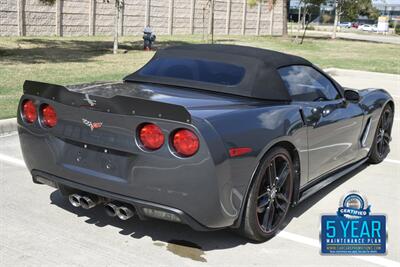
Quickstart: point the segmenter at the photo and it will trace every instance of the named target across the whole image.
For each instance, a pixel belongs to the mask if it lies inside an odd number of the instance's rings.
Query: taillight
[[[177,131],[176,131],[174,135],[173,134],[172,142],[173,146],[177,153],[181,156],[188,157],[193,155],[198,151],[199,147],[199,140],[197,136],[191,131],[186,129],[181,129]]]
[[[45,104],[41,106],[42,122],[44,125],[44,126],[52,128],[53,127],[57,124],[57,115],[55,109],[51,106],[47,104]]]
[[[145,148],[151,150],[156,150],[160,148],[164,143],[165,139],[164,135],[162,132],[161,128],[154,124],[149,123],[144,125],[140,128],[138,133],[140,141]]]
[[[22,114],[25,121],[29,123],[32,123],[36,121],[38,116],[36,108],[36,105],[34,104],[32,100],[27,100],[23,102],[22,107]]]

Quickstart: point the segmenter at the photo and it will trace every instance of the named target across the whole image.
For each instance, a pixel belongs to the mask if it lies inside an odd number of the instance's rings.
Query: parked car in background
[[[363,24],[365,25],[363,25],[357,28],[363,31],[374,32],[378,31],[377,30],[377,25]]]
[[[339,23],[339,27],[347,28],[351,28],[352,27],[352,23],[350,22],[341,22],[343,23]]]
[[[353,22],[351,26],[352,28],[356,28],[356,29],[361,25],[357,22]]]

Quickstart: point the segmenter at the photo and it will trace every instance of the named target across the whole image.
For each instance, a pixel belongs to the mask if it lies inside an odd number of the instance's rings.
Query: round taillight
[[[32,100],[27,100],[23,102],[22,107],[22,114],[25,121],[29,123],[32,123],[36,121],[38,116],[36,108],[36,105],[34,104]]]
[[[153,150],[159,149],[164,143],[165,139],[164,135],[162,132],[161,128],[154,124],[149,123],[142,126],[139,131],[139,138],[141,142],[146,149]]]
[[[57,115],[55,109],[51,106],[47,104],[45,104],[41,106],[42,122],[44,125],[44,126],[52,128],[53,127],[57,124]]]
[[[182,129],[177,131],[176,131],[174,135],[173,136],[172,144],[177,153],[181,156],[188,157],[193,155],[198,151],[199,147],[199,140],[197,136],[191,131],[186,129]]]

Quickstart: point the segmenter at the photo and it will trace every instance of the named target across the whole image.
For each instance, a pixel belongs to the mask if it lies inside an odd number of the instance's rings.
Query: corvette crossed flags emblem
[[[90,127],[91,131],[93,131],[95,129],[101,128],[103,123],[101,122],[92,122],[84,118],[82,118],[82,120],[83,124],[89,127]]]

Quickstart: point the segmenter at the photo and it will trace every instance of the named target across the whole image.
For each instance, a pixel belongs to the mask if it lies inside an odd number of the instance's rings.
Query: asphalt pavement
[[[277,236],[266,242],[258,244],[248,242],[230,230],[223,230],[211,232],[197,232],[184,225],[155,220],[140,221],[136,220],[122,221],[106,216],[103,208],[99,207],[89,210],[74,208],[55,189],[45,186],[33,184],[29,173],[25,167],[19,147],[18,136],[14,133],[0,136],[0,266],[119,266],[123,265],[138,266],[278,266],[400,266],[400,213],[400,115],[396,112],[391,147],[392,151],[383,163],[376,165],[364,165],[311,197],[290,211],[286,226]],[[319,234],[321,214],[334,213],[338,207],[340,198],[350,190],[357,190],[365,194],[372,207],[372,213],[385,213],[388,218],[388,254],[384,256],[320,256]],[[330,73],[345,86],[356,87],[386,87],[394,96],[396,107],[400,107],[400,76],[331,69]]]

